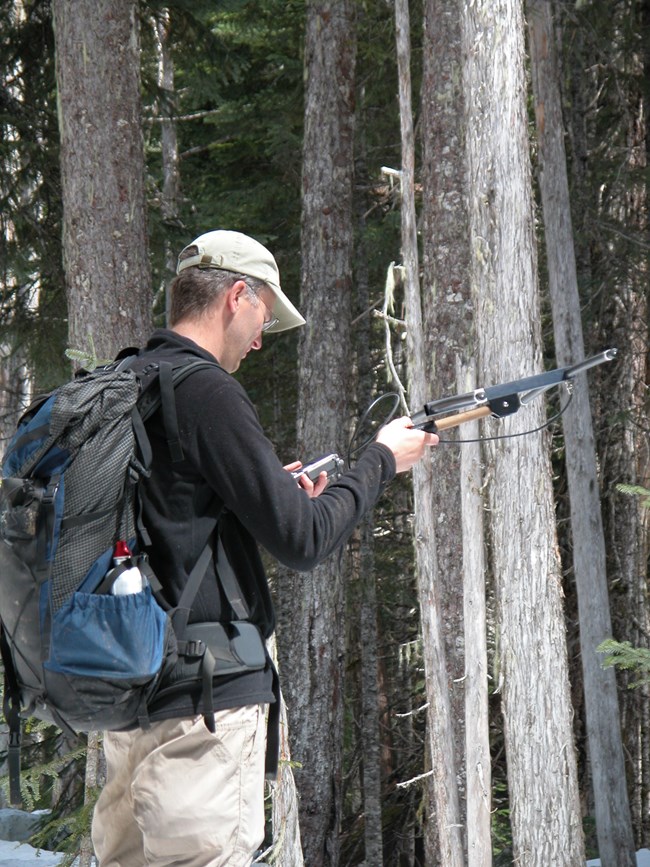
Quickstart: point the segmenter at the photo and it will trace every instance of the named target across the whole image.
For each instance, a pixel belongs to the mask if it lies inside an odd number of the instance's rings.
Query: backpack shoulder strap
[[[139,371],[143,381],[143,392],[138,401],[138,408],[143,421],[148,420],[158,408],[162,407],[163,424],[172,462],[181,462],[184,457],[180,437],[174,392],[175,388],[191,374],[201,369],[215,368],[222,369],[218,363],[200,359],[190,360],[185,359],[175,362],[171,360],[151,361]],[[136,370],[140,366],[133,364]],[[146,360],[146,355],[139,358]]]
[[[182,637],[193,602],[213,556],[213,541],[211,537],[206,544],[190,573],[173,616],[174,628],[178,637]],[[228,558],[221,539],[218,528],[216,528],[217,548],[216,573],[226,597],[238,620],[250,620],[250,610],[247,604],[242,590],[233,568]]]
[[[180,434],[174,393],[173,366],[170,362],[164,361],[159,364],[159,387],[165,433],[172,463],[181,462],[184,458],[184,454],[180,440]]]
[[[217,575],[229,603],[238,620],[248,620],[250,617],[250,610],[245,600],[244,595],[238,580],[224,548],[220,533],[217,531],[217,556],[216,567]]]
[[[178,638],[182,639],[184,635],[192,605],[212,557],[212,543],[210,539],[206,544],[190,573],[177,605],[172,616],[174,630]]]

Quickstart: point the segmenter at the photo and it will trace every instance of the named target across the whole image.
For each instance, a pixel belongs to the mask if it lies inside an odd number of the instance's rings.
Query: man
[[[219,538],[243,594],[252,620],[266,639],[274,629],[273,608],[257,544],[290,568],[309,571],[343,544],[395,474],[410,469],[438,437],[412,429],[406,417],[387,424],[350,470],[328,488],[324,473],[314,484],[304,475],[297,482],[278,459],[243,388],[232,376],[250,351],[262,348],[263,335],[303,325],[305,321],[281,289],[277,265],[271,253],[255,240],[236,232],[218,230],[202,235],[182,251],[172,291],[170,329],[155,331],[145,350],[152,360],[186,357],[219,363],[193,373],[177,387],[175,395],[182,460],[171,461],[162,411],[157,412],[146,425],[154,454],[152,474],[143,491],[143,519],[151,537],[150,560],[170,603],[177,606],[182,590],[208,541]],[[267,666],[214,680],[212,695],[215,712],[215,733],[205,727],[203,694],[198,686],[160,691],[150,708],[150,728],[106,734],[107,782],[94,813],[93,840],[101,867],[243,867],[249,865],[264,835],[263,787],[265,752],[265,705],[274,702],[273,669]],[[211,560],[191,608],[190,623],[236,620],[221,574],[223,560]]]

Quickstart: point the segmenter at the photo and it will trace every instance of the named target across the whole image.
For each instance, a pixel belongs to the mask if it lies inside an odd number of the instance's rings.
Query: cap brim
[[[268,283],[275,296],[275,301],[273,307],[273,314],[277,321],[265,331],[265,334],[276,333],[292,329],[306,324],[303,317],[278,285],[272,283]]]

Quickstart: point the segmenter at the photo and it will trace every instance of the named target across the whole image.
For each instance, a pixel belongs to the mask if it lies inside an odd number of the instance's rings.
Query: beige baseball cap
[[[187,247],[197,246],[199,252],[195,255],[178,260],[177,274],[189,267],[216,268],[260,279],[269,285],[275,296],[273,314],[277,321],[265,333],[280,332],[305,324],[305,320],[281,289],[278,266],[272,254],[261,243],[240,232],[225,230],[214,230],[201,235]]]

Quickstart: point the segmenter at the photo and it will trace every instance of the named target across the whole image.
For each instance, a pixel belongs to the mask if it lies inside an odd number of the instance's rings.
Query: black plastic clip
[[[488,405],[493,415],[500,418],[516,413],[520,408],[521,404],[519,396],[517,393],[510,395],[491,399]]]

